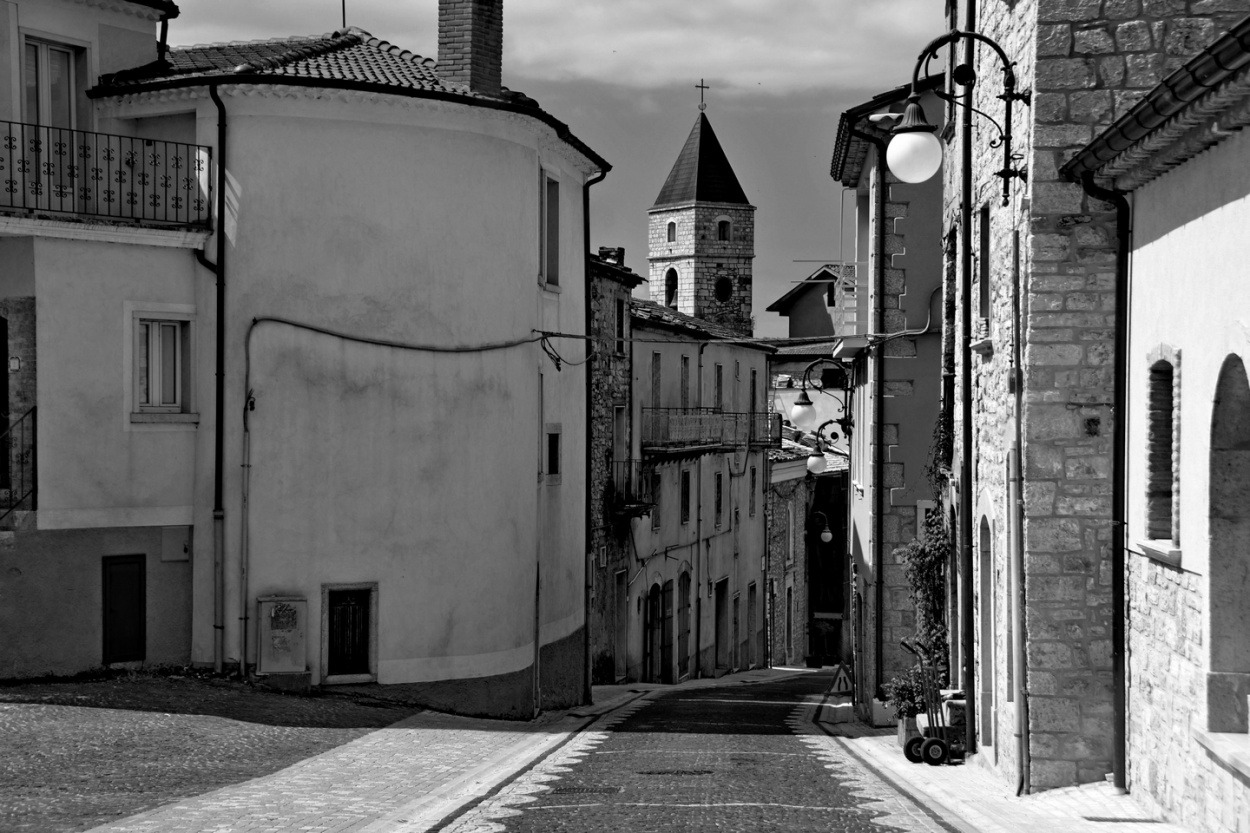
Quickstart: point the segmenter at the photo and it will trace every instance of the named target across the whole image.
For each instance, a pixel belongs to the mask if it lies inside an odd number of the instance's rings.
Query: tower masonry
[[[752,263],[754,256],[754,206],[750,205],[705,114],[701,112],[654,205],[649,210],[650,297],[654,302],[675,308],[681,312],[734,329],[746,335],[752,335]]]

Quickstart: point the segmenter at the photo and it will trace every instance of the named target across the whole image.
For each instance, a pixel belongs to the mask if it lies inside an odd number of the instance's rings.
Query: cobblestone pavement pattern
[[[0,687],[0,830],[4,833],[65,833],[79,831],[173,801],[267,774],[374,732],[417,711],[411,706],[355,702],[337,697],[299,697],[264,691],[227,680],[169,676],[135,675],[103,680],[33,683]]]
[[[919,806],[863,769],[836,741],[814,727],[811,719],[831,676],[812,674],[771,682],[677,691],[632,704],[581,734],[491,796],[444,827],[440,833],[539,832],[616,830],[643,831],[820,831],[824,833],[867,833],[871,831],[951,831]],[[407,833],[418,828],[399,827]]]

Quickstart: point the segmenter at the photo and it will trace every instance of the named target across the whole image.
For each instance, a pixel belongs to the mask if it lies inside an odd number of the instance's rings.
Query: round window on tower
[[[725,302],[730,300],[734,291],[734,287],[732,279],[725,277],[721,277],[716,282],[714,286],[714,294],[717,301]]]

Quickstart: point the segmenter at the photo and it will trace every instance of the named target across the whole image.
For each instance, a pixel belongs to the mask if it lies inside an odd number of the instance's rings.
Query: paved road
[[[442,829],[443,833],[595,831],[820,831],[826,833],[897,830],[952,831],[871,773],[811,723],[830,676],[809,674],[777,681],[675,691],[634,704],[580,735]]]

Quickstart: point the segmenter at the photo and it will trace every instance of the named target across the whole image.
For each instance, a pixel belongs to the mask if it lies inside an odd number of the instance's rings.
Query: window
[[[662,368],[661,353],[653,351],[651,361],[651,407],[660,407],[662,390],[661,383],[661,374]]]
[[[690,382],[690,361],[689,356],[682,355],[680,361],[680,407],[686,410],[689,406]]]
[[[667,225],[667,242],[672,243],[676,242],[676,226],[675,222],[669,222]]]
[[[615,350],[616,354],[621,355],[625,354],[626,336],[625,328],[626,324],[626,317],[625,313],[626,305],[625,299],[617,298],[615,302],[615,317],[616,331]]]
[[[718,527],[722,526],[723,520],[723,472],[716,472],[714,478],[714,488],[715,526]]]
[[[191,324],[188,317],[149,317],[137,315],[134,321],[133,375],[134,398],[132,412],[138,414],[175,414],[191,412]]]
[[[542,176],[542,204],[541,257],[541,282],[552,287],[559,286],[559,222],[560,218],[559,181],[549,176],[544,172]]]
[[[750,399],[748,411],[754,415],[757,409],[758,385],[758,380],[757,369],[752,368],[750,376]]]
[[[713,289],[714,296],[716,300],[723,303],[729,301],[733,297],[734,289],[734,284],[731,278],[722,276],[715,281]]]
[[[788,504],[786,508],[786,565],[792,564],[794,557],[794,518],[793,507]]]
[[[546,471],[548,483],[559,483],[561,474],[561,456],[560,452],[561,436],[559,429],[553,430],[549,427],[546,436]]]
[[[661,525],[661,475],[658,469],[653,469],[650,473],[651,494],[652,498],[651,521],[651,528],[655,530],[659,529]]]
[[[749,517],[755,517],[756,508],[757,476],[757,467],[753,466],[750,469],[750,474]]]
[[[667,272],[665,278],[665,306],[672,308],[676,308],[678,304],[678,276],[675,269],[670,268]]]
[[[730,242],[732,238],[732,223],[727,219],[720,219],[717,223],[717,240],[721,242]]]
[[[691,482],[689,470],[682,470],[680,477],[680,518],[682,524],[688,524],[690,520],[690,512]]]
[[[72,48],[65,46],[27,38],[25,45],[23,76],[23,119],[27,122],[45,126],[70,129],[74,128],[75,76],[75,54]]]
[[[991,226],[989,205],[981,207],[979,218],[979,274],[978,314],[982,323],[984,336],[989,337],[988,325],[991,314],[991,282],[990,261]]]
[[[717,410],[723,410],[723,389],[724,391],[723,366],[717,362],[714,368],[714,408]]]
[[[1179,529],[1176,520],[1176,495],[1178,483],[1176,462],[1177,456],[1175,406],[1176,400],[1176,368],[1173,362],[1179,358],[1175,351],[1159,349],[1150,357],[1155,359],[1149,370],[1147,493],[1147,535],[1151,540],[1171,541],[1179,545]]]

